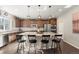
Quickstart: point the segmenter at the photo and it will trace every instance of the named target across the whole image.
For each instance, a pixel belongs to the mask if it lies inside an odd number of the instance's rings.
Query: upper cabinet
[[[50,18],[49,22],[51,25],[51,31],[56,33],[57,31],[57,19],[55,18],[51,19]]]
[[[21,25],[21,24],[20,20],[15,20],[16,26],[16,27],[20,27]]]
[[[47,24],[56,25],[57,23],[57,22],[56,18],[48,19],[21,19],[17,18],[16,21],[16,27],[30,27],[32,23],[33,24],[37,24],[38,27],[43,27],[45,25],[43,24]]]
[[[51,18],[50,20],[49,18],[49,23],[52,25],[57,25],[57,19],[55,18]]]
[[[46,19],[21,19],[17,18],[16,21],[16,27],[24,27],[28,28],[26,27],[39,28],[45,28],[47,30],[48,28],[48,31],[57,32],[57,19],[56,18]]]

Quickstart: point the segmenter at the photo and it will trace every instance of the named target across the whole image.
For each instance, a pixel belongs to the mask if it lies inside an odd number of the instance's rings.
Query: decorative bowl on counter
[[[43,33],[43,29],[42,28],[38,28],[37,33],[42,34]]]

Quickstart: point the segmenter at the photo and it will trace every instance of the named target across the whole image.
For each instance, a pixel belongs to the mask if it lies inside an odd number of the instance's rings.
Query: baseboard
[[[1,47],[0,48],[0,49],[6,46],[11,43],[15,42],[17,40],[12,40],[14,41],[9,42]]]
[[[79,47],[74,45],[71,43],[65,40],[62,40],[65,42],[77,49],[79,49]]]
[[[9,44],[6,44],[1,47],[0,48],[0,49],[8,45]]]

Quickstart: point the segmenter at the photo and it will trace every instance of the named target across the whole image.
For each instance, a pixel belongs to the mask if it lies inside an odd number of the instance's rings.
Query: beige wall
[[[14,16],[10,14],[7,15],[9,16],[7,16],[10,21],[10,30],[15,29],[15,24],[16,26],[15,21],[15,16]]]
[[[63,30],[62,31],[64,35],[64,39],[62,39],[66,42],[79,49],[79,33],[73,33],[73,31],[72,27],[73,29],[72,24],[72,14],[79,11],[79,6],[72,8],[70,11],[64,14],[57,19],[59,20],[63,20],[63,29],[62,27]],[[62,26],[61,24],[60,27]]]
[[[64,30],[63,25],[63,19],[59,18],[57,20],[57,33],[63,34],[63,28]]]

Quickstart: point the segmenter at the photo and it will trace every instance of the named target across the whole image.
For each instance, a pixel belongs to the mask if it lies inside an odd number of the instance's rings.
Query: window
[[[6,31],[4,30],[9,30],[10,28],[10,22],[8,18],[6,17],[0,16],[0,30],[4,31],[2,30]]]

